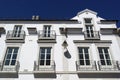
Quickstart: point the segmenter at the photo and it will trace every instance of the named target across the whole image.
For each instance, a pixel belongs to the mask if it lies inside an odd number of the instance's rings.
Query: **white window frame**
[[[47,37],[51,37],[52,25],[43,25],[43,37]],[[45,27],[48,26],[50,27],[50,33],[48,33],[48,29],[49,31],[48,27],[45,34],[44,30],[45,32]],[[44,36],[45,35],[47,36]],[[49,35],[50,36],[48,36],[48,35]]]
[[[14,25],[12,36],[14,37],[20,37],[21,33],[18,32],[23,30],[22,29],[23,25]],[[16,26],[20,26],[21,28],[19,31],[18,29],[16,34],[15,32],[16,32],[15,28]],[[15,35],[17,36],[14,36]],[[19,35],[20,36],[18,36],[18,35]]]
[[[95,44],[96,46],[97,54],[97,58],[99,62],[101,60],[99,54],[98,47],[108,47],[109,49],[108,48],[109,53],[108,53],[110,57],[111,61],[111,65],[101,65],[104,66],[112,66],[113,64],[112,60],[114,60],[112,54],[113,53],[111,48],[111,44],[103,43],[105,44],[101,43],[97,43]]]
[[[78,57],[79,53],[78,47],[88,47],[89,49],[88,48],[89,54],[90,65],[83,65],[83,67],[86,66],[92,66],[91,61],[92,59],[93,61],[91,48],[91,43],[78,43],[80,44],[76,44],[77,54],[76,53],[77,61],[79,61],[79,55]],[[82,65],[81,64],[81,66],[82,66]]]
[[[7,42],[6,47],[4,51],[4,54],[2,58],[3,61],[2,62],[4,62],[5,56],[6,58],[6,52],[8,47],[19,47],[19,49],[17,55],[16,61],[18,61],[20,56],[21,48],[22,44],[18,43],[8,43]],[[9,67],[7,68],[11,67],[15,67],[16,64],[12,66],[13,65],[4,65],[4,63],[3,63],[2,63],[3,67],[4,68],[5,66],[5,68]]]
[[[38,62],[40,58],[39,59],[40,55],[40,47],[51,47],[51,62],[52,62],[53,61],[54,53],[54,44],[50,43],[42,43],[38,44],[38,53],[37,57],[38,55],[37,60]],[[41,65],[38,63],[40,67],[46,68],[44,67],[50,67],[51,66],[51,63],[50,64],[50,65]]]

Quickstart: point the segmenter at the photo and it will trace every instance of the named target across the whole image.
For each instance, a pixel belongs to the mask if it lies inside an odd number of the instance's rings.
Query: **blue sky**
[[[103,18],[113,20],[119,20],[120,16],[120,0],[0,0],[0,18],[31,18],[32,15],[38,15],[43,19],[69,19],[75,16],[78,12],[87,8],[92,10],[98,12],[98,16],[99,16]],[[120,23],[117,25],[120,26]]]

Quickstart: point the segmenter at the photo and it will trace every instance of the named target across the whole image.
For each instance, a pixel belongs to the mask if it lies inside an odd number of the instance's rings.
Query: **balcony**
[[[118,66],[116,65],[118,65],[117,61],[112,60],[111,62],[113,63],[110,65],[102,65],[100,61],[98,61],[98,66],[100,71],[118,71]]]
[[[89,33],[86,31],[84,31],[84,36],[86,40],[99,40],[100,38],[99,32],[97,31],[89,32]]]
[[[23,31],[17,32],[13,30],[9,30],[7,33],[6,38],[6,42],[10,43],[8,42],[20,43],[24,43],[25,37],[25,31]]]
[[[78,61],[76,61],[77,71],[79,72],[83,72],[81,71],[85,72],[88,71],[86,72],[91,71],[96,71],[95,61],[90,60],[90,65],[80,65],[80,62]]]
[[[43,42],[48,43],[56,43],[56,34],[54,30],[51,30],[50,33],[45,33],[45,31],[44,30],[40,30],[38,34],[38,43],[45,43]]]
[[[47,78],[45,77],[51,78],[55,78],[56,77],[55,70],[55,62],[52,60],[50,60],[50,65],[42,65],[38,64],[41,62],[39,61],[34,62],[34,75],[37,79],[39,77],[42,78]]]
[[[92,61],[91,59],[90,63],[91,61],[91,65],[88,66],[84,65],[80,65],[78,60],[77,62],[76,60],[76,65],[78,76],[78,77],[83,78],[87,77],[88,78],[120,78],[119,74],[120,76],[120,65],[118,61],[116,61],[112,60],[112,65],[107,65],[105,66],[101,65],[100,61],[95,62],[97,61]]]
[[[17,60],[16,65],[11,65],[7,66],[3,65],[3,61],[1,61],[0,64],[0,78],[18,78],[18,73],[20,65],[18,61]]]

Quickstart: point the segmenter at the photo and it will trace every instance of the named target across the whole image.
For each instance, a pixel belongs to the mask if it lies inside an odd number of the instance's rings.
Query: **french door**
[[[20,37],[22,26],[20,25],[16,25],[14,28],[13,32],[12,36],[13,34],[13,37]]]

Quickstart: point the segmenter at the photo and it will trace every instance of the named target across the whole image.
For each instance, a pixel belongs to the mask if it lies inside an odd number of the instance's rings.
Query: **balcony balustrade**
[[[25,39],[25,31],[20,31],[16,32],[15,30],[9,30],[7,33],[6,38],[6,42],[19,42],[17,43],[22,42],[23,43]]]
[[[42,40],[46,39],[44,40],[52,40],[56,39],[56,34],[54,30],[51,30],[47,32],[43,31],[45,30],[40,30],[38,34],[38,39]]]
[[[84,36],[86,40],[99,40],[100,38],[99,31],[92,31],[90,32],[84,31]]]

